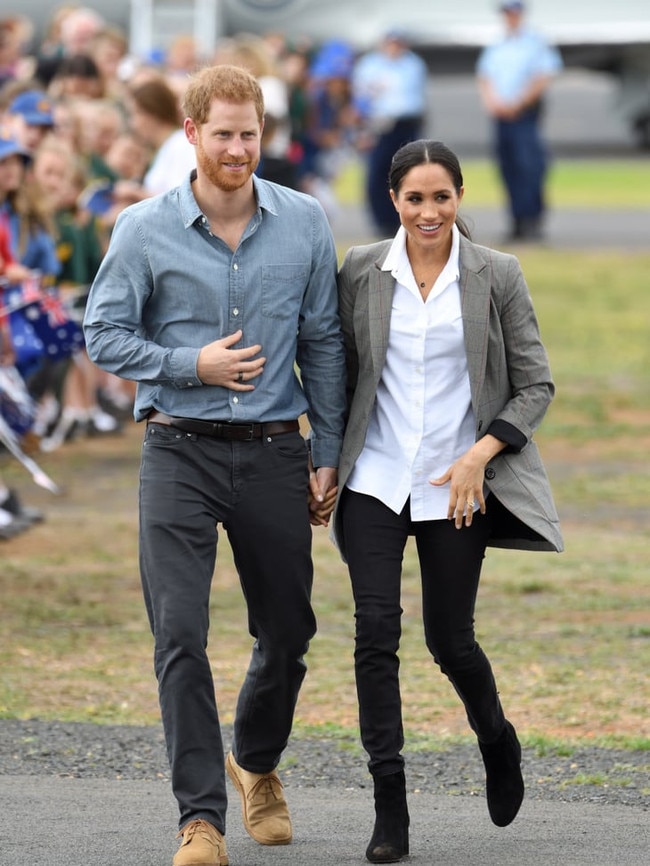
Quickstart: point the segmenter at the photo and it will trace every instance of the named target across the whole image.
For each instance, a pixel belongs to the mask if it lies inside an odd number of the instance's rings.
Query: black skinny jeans
[[[404,743],[400,695],[398,650],[401,634],[401,577],[403,553],[409,535],[415,536],[421,571],[424,627],[426,644],[435,661],[450,681],[464,704],[470,726],[481,741],[492,742],[502,733],[505,721],[490,663],[475,639],[474,612],[481,567],[490,530],[489,505],[487,515],[476,513],[472,525],[458,530],[450,520],[415,522],[410,520],[410,502],[399,516],[374,497],[345,490],[341,501],[343,535],[355,604],[356,633],[355,668],[362,742],[369,756],[368,768],[377,777],[397,772],[405,766],[401,752]]]

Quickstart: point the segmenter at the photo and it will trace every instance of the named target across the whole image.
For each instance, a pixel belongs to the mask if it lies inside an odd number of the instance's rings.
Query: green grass
[[[566,208],[607,210],[632,209],[646,212],[642,218],[647,219],[647,212],[650,208],[650,160],[633,160],[582,161],[561,159],[551,162],[548,179],[548,201],[551,208]],[[465,190],[464,206],[468,208],[475,207],[501,207],[504,200],[502,186],[494,162],[488,159],[463,161],[462,166]],[[352,161],[346,168],[337,182],[337,192],[343,203],[354,203],[361,199],[362,172],[359,162]]]
[[[557,387],[557,395],[544,428],[545,435],[558,434],[567,436],[576,442],[589,440],[595,437],[615,439],[633,432],[638,422],[638,413],[650,408],[650,341],[648,337],[648,275],[650,271],[650,254],[617,254],[597,251],[589,254],[546,250],[521,251],[520,259],[532,294]],[[637,498],[646,494],[633,475],[629,480],[631,497]]]
[[[562,519],[567,551],[561,555],[489,551],[476,616],[479,637],[495,668],[502,697],[526,744],[564,755],[581,743],[649,750],[647,671],[650,667],[650,587],[648,582],[650,495],[650,395],[648,321],[650,254],[521,250],[520,257],[535,303],[557,386],[557,396],[538,436]],[[152,645],[141,598],[137,564],[137,477],[141,429],[129,428],[124,437],[73,442],[54,454],[38,456],[45,469],[68,490],[58,501],[32,485],[22,467],[4,460],[2,477],[49,514],[44,525],[2,546],[0,629],[0,717],[131,723],[153,723],[160,719],[151,665]],[[356,699],[352,668],[353,616],[347,571],[323,530],[314,530],[315,581],[314,600],[320,628],[308,655],[309,671],[298,706],[296,734],[337,737],[356,750]],[[469,735],[455,692],[432,664],[423,644],[417,560],[410,544],[404,562],[402,663],[405,718],[409,747],[435,747]],[[211,656],[223,721],[230,721],[250,651],[245,608],[227,543],[222,539],[213,590]]]
[[[640,160],[634,161],[588,161],[558,160],[551,163],[548,179],[548,201],[551,208],[567,208],[607,210],[628,209],[648,210],[650,206],[650,162]],[[501,205],[503,201],[502,187],[494,163],[486,160],[464,162],[463,169],[465,188],[465,201],[468,206],[492,206]]]

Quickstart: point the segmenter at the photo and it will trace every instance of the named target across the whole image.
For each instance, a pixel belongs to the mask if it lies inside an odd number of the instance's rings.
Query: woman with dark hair
[[[415,536],[422,581],[422,611],[427,648],[461,699],[485,764],[488,810],[494,823],[504,827],[516,817],[525,791],[520,767],[521,749],[513,725],[505,718],[489,661],[475,639],[474,612],[481,566],[487,546],[560,551],[562,539],[549,485],[533,437],[553,396],[554,387],[527,285],[516,257],[473,244],[457,212],[465,190],[457,156],[440,142],[419,140],[405,145],[394,155],[389,178],[390,194],[402,224],[393,239],[350,249],[339,272],[339,297],[347,360],[348,420],[339,469],[339,492],[334,519],[333,536],[348,564],[355,603],[356,632],[355,663],[361,734],[374,784],[376,824],[365,856],[374,863],[399,861],[409,850],[398,654],[401,624],[400,587],[403,552],[409,535]],[[323,503],[323,518],[334,502]]]

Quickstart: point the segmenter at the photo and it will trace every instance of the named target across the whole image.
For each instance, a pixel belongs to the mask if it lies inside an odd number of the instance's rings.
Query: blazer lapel
[[[388,342],[394,285],[394,279],[389,271],[380,270],[385,258],[386,251],[376,260],[375,265],[369,272],[369,297],[368,301],[369,319],[369,330],[371,346],[371,352],[376,381],[378,382],[385,363]]]
[[[489,261],[481,249],[461,235],[460,259],[461,310],[463,318],[464,336],[471,390],[474,404],[483,384],[486,366],[489,320],[492,270]],[[370,347],[375,375],[375,383],[379,381],[385,362],[389,333],[394,285],[394,279],[389,271],[383,271],[381,267],[390,246],[388,241],[379,256],[375,258],[374,268],[369,268],[368,304]]]
[[[461,308],[463,318],[464,338],[472,398],[476,410],[476,398],[482,387],[485,374],[487,353],[491,286],[491,270],[489,263],[474,245],[461,236],[460,259]]]

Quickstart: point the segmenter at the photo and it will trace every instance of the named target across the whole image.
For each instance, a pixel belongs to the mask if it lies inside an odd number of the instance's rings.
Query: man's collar
[[[203,213],[193,193],[192,184],[198,175],[194,168],[181,184],[179,188],[179,201],[184,227],[188,228],[198,220],[203,218]],[[253,175],[252,180],[258,211],[262,209],[274,215],[278,213],[272,190],[269,184]]]

